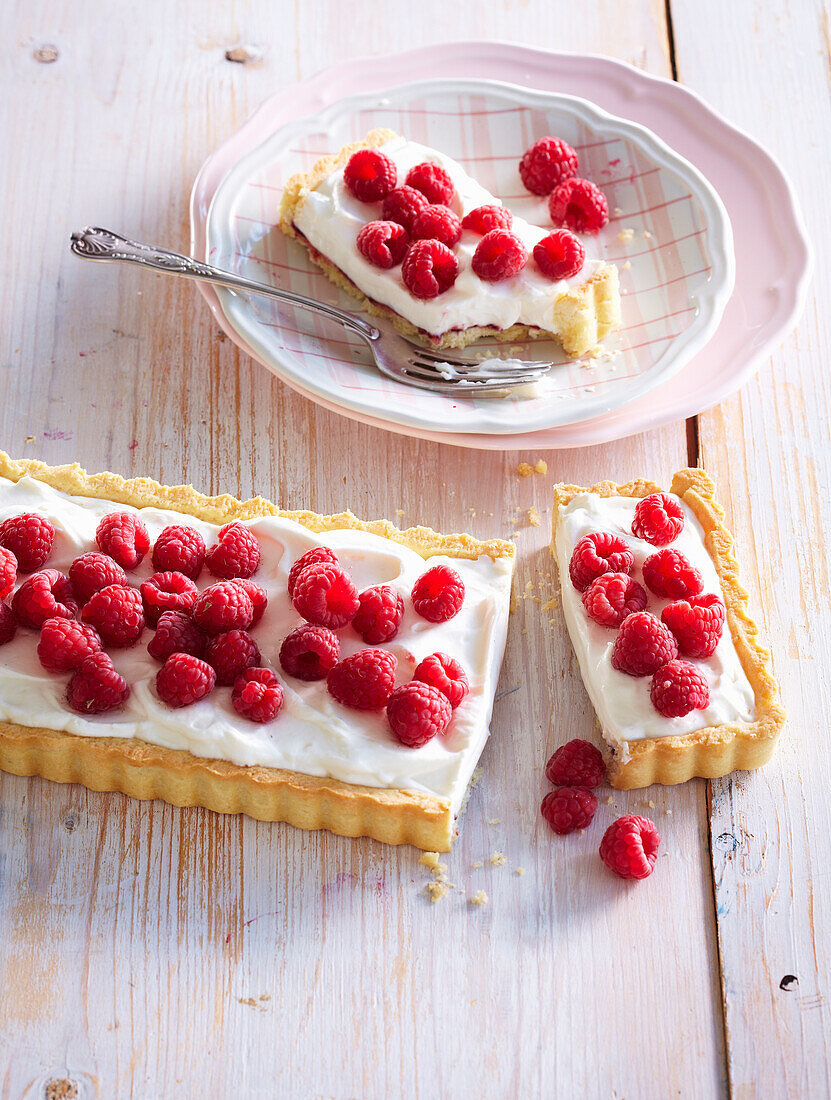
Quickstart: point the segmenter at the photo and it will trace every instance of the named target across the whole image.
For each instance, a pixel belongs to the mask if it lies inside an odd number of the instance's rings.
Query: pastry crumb
[[[440,858],[438,852],[430,851],[425,851],[420,856],[418,862],[423,865],[431,869],[435,869],[439,864]]]
[[[507,861],[503,853],[499,850],[494,850],[489,859],[490,863],[495,866],[503,866]]]
[[[645,240],[649,240],[653,239],[653,235],[650,231],[646,230],[644,230],[642,235]]]
[[[530,526],[537,527],[541,526],[541,517],[539,512],[535,506],[532,506],[528,511],[528,521]]]
[[[475,788],[481,780],[484,770],[481,766],[474,769],[472,774],[471,779],[469,784],[470,788]]]
[[[605,800],[605,804],[611,805],[613,802],[613,797],[611,796],[607,796]]]
[[[447,883],[440,881],[433,881],[426,884],[425,889],[430,898],[431,903],[435,904],[449,892],[449,887]]]
[[[475,861],[472,865],[473,870],[474,869],[479,869],[483,868],[484,864],[483,861],[479,860],[480,861]]]
[[[618,240],[624,243],[634,240],[635,232],[633,228],[623,228],[618,234]]]
[[[620,266],[622,270],[626,271],[630,270],[632,266],[631,261],[627,260]]]
[[[471,905],[479,907],[486,905],[488,902],[488,894],[483,890],[479,890],[471,896],[470,901]]]
[[[500,825],[500,818],[492,818],[487,820],[487,825],[491,826]]]
[[[656,804],[654,800],[650,799],[648,802],[648,806],[650,809],[654,809]]]
[[[401,518],[404,514],[404,510],[402,509],[396,509],[396,515]]]
[[[517,876],[521,876],[525,874],[525,868],[521,866],[520,866],[516,868],[515,873]]]
[[[547,474],[548,470],[548,464],[542,459],[538,459],[534,467],[535,472],[543,476]]]
[[[527,462],[520,462],[517,468],[517,475],[524,478],[531,476],[534,471],[533,467]]]

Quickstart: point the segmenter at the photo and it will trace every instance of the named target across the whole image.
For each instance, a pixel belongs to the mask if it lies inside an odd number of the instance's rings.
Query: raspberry
[[[593,183],[585,179],[571,178],[559,184],[551,194],[548,201],[549,214],[555,226],[563,227],[578,233],[596,234],[608,223],[609,217],[607,200],[602,191]]]
[[[287,585],[289,596],[293,598],[297,580],[304,569],[310,565],[324,563],[338,565],[337,555],[327,546],[316,546],[299,557],[292,566],[289,573]]]
[[[105,587],[112,585],[128,586],[127,573],[114,559],[105,554],[92,551],[81,555],[72,562],[68,572],[75,596],[80,604],[84,605],[94,593]]]
[[[129,697],[130,689],[125,678],[117,672],[108,654],[100,650],[85,657],[69,681],[66,692],[67,702],[72,709],[82,714],[95,714],[112,710],[122,705]]]
[[[361,202],[373,202],[381,200],[395,188],[397,180],[397,172],[395,164],[389,157],[375,149],[360,149],[351,156],[344,169],[344,181],[349,191]]]
[[[235,679],[232,694],[232,703],[237,712],[252,721],[259,723],[265,723],[276,717],[283,704],[283,689],[273,672],[265,668],[248,668]]]
[[[14,638],[17,628],[17,620],[10,606],[4,603],[0,603],[0,645],[6,644]]]
[[[623,878],[643,879],[651,874],[656,861],[660,840],[655,824],[650,819],[633,815],[624,815],[609,826],[602,839],[599,850],[600,857],[607,867]]]
[[[404,613],[404,601],[400,594],[389,586],[381,585],[367,589],[359,595],[359,608],[352,622],[353,627],[366,643],[373,645],[389,642],[398,632]]]
[[[393,221],[404,227],[407,232],[411,233],[416,217],[429,204],[427,198],[419,191],[412,187],[404,186],[391,192],[385,197],[382,207],[382,216],[385,221]]]
[[[41,569],[51,553],[55,535],[54,527],[49,521],[33,513],[23,513],[6,519],[0,525],[0,545],[12,551],[17,560],[17,567],[21,573],[34,573]]]
[[[177,611],[164,611],[159,618],[154,635],[147,647],[148,652],[156,661],[164,662],[173,652],[184,652],[201,658],[205,647],[205,637],[189,616]]]
[[[65,672],[75,670],[87,656],[102,650],[101,639],[93,627],[66,618],[50,618],[43,623],[37,652],[41,665],[49,672]]]
[[[337,634],[325,627],[305,623],[289,633],[282,644],[279,655],[280,664],[286,673],[300,680],[309,682],[324,679],[337,663],[340,655],[340,644]]]
[[[306,567],[297,579],[292,600],[294,607],[304,619],[313,624],[335,629],[345,626],[353,619],[359,607],[359,598],[357,590],[349,575],[338,565],[320,563]]]
[[[422,618],[435,623],[444,622],[454,617],[460,609],[464,599],[465,589],[463,581],[456,571],[445,565],[436,565],[425,572],[415,583],[412,590],[412,599],[415,610]]]
[[[181,572],[157,572],[141,584],[140,588],[146,621],[150,626],[155,626],[162,612],[169,610],[179,611],[187,614],[191,612],[198,594],[197,585]]]
[[[536,195],[547,195],[563,181],[576,176],[579,167],[577,153],[568,143],[554,137],[548,136],[540,139],[530,146],[523,155],[519,163],[519,174],[526,189]]]
[[[250,625],[254,626],[261,620],[268,604],[268,598],[263,588],[247,578],[235,578],[234,583],[245,591],[251,600],[253,609],[253,617]]]
[[[705,678],[701,671],[688,662],[677,659],[667,663],[654,674],[651,681],[650,696],[653,706],[663,715],[669,718],[682,717],[694,710],[704,710],[709,704],[709,687]]]
[[[56,569],[47,569],[33,574],[24,581],[15,594],[11,604],[19,625],[38,630],[47,619],[57,617],[73,619],[78,609],[69,579]]]
[[[446,729],[452,717],[452,708],[448,699],[439,689],[425,682],[413,680],[392,692],[387,705],[387,719],[394,734],[401,743],[412,748],[421,747]]]
[[[579,273],[585,261],[585,249],[577,237],[567,230],[556,230],[543,238],[534,246],[533,255],[536,265],[545,276],[553,280],[561,280],[571,278]]]
[[[102,553],[107,554],[126,570],[135,569],[145,556],[150,548],[150,541],[148,533],[142,521],[133,513],[115,513],[106,514],[99,523],[96,532],[96,542]]]
[[[252,600],[246,591],[232,579],[212,584],[200,593],[193,607],[192,616],[194,622],[205,634],[214,635],[233,629],[247,629],[253,622],[254,613]]]
[[[686,600],[681,600],[668,605],[662,610],[662,620],[671,631],[677,640],[678,650],[684,656],[696,658],[708,658],[714,653],[722,634],[725,620],[725,606],[717,595],[709,593],[703,595],[693,596]]]
[[[647,594],[643,587],[626,573],[606,573],[596,578],[583,593],[583,603],[589,617],[601,626],[618,628],[628,615],[645,609],[647,601]]]
[[[214,669],[204,661],[190,654],[177,652],[168,657],[156,677],[156,690],[162,701],[172,708],[178,708],[191,705],[208,695],[215,687],[216,677]]]
[[[248,667],[260,665],[261,655],[256,642],[245,630],[235,629],[212,637],[205,648],[204,660],[215,669],[217,682],[221,685],[231,685]]]
[[[439,205],[428,205],[415,219],[412,234],[413,240],[426,239],[433,239],[438,240],[449,248],[453,248],[460,239],[462,231],[462,225],[460,219],[448,207]]]
[[[455,195],[455,188],[449,175],[440,165],[430,162],[423,162],[410,169],[405,180],[406,185],[417,190],[427,197],[429,203],[439,205],[449,205]]]
[[[17,578],[17,559],[13,551],[5,547],[0,546],[0,600],[3,600],[13,593],[15,583]]]
[[[512,225],[512,214],[507,208],[497,205],[483,205],[472,210],[465,215],[461,223],[463,229],[472,231],[482,236],[495,229],[510,230]]]
[[[382,269],[390,269],[402,262],[410,243],[409,234],[403,226],[393,221],[375,221],[365,224],[357,235],[356,244],[358,250],[368,262]]]
[[[601,752],[596,746],[582,739],[573,739],[556,750],[547,762],[545,773],[549,781],[556,786],[580,787],[592,789],[605,781],[606,769]]]
[[[238,520],[222,526],[218,534],[218,542],[207,551],[205,561],[208,571],[213,575],[221,579],[248,578],[256,571],[260,562],[260,548],[256,537],[250,529]]]
[[[644,581],[651,591],[662,598],[681,599],[702,593],[703,581],[700,572],[678,551],[671,549],[663,549],[645,559],[642,568]]]
[[[677,657],[678,649],[675,639],[669,629],[650,612],[640,611],[627,616],[621,626],[612,650],[612,664],[614,668],[631,676],[644,676],[653,674],[663,665]]]
[[[206,546],[202,535],[193,528],[181,525],[172,525],[164,528],[156,540],[152,552],[152,562],[154,570],[158,572],[180,572],[194,581],[199,577],[205,560]]]
[[[397,661],[393,654],[379,649],[363,649],[340,661],[328,672],[327,686],[330,693],[337,701],[351,708],[363,710],[379,710],[385,707],[393,691]]]
[[[569,574],[574,587],[579,591],[584,591],[594,579],[606,573],[629,573],[634,563],[634,556],[625,542],[620,538],[608,533],[591,533],[582,537],[575,545],[569,565]]]
[[[432,299],[447,291],[455,283],[459,269],[457,258],[449,248],[437,240],[424,240],[413,243],[402,265],[402,280],[413,295],[420,299]]]
[[[82,610],[82,619],[96,628],[105,644],[115,647],[126,648],[136,644],[145,626],[141,592],[135,588],[116,585],[111,585],[100,590],[92,596]]]
[[[510,231],[501,229],[496,229],[487,233],[480,241],[474,253],[471,263],[473,271],[480,279],[490,282],[500,281],[512,277],[525,267],[528,257],[527,251],[521,240]]]
[[[446,654],[438,652],[423,659],[416,667],[413,674],[413,680],[427,683],[441,692],[449,701],[453,709],[457,708],[470,691],[467,675],[458,661]]]
[[[633,534],[657,546],[665,546],[674,541],[683,530],[685,519],[681,504],[666,493],[656,493],[641,499],[636,506],[631,530]]]
[[[586,828],[592,820],[597,808],[597,799],[591,791],[579,786],[563,786],[545,796],[541,805],[541,813],[553,831],[559,835],[567,835],[577,830]]]

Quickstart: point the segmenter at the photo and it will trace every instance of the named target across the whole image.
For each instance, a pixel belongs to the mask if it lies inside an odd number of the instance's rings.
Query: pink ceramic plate
[[[676,375],[649,394],[614,412],[540,431],[515,431],[508,435],[442,432],[400,425],[348,409],[293,379],[292,386],[326,407],[379,427],[459,445],[502,449],[567,447],[603,442],[699,412],[739,388],[765,353],[794,323],[805,298],[811,258],[791,189],[778,167],[760,147],[725,122],[686,89],[606,58],[553,54],[512,45],[471,43],[420,49],[364,65],[359,61],[342,64],[271,98],[203,165],[191,197],[192,254],[205,258],[207,210],[225,174],[289,120],[314,114],[346,93],[379,90],[411,78],[483,77],[504,80],[533,89],[579,95],[649,128],[702,171],[719,192],[733,223],[736,264],[736,288],[714,339]],[[202,290],[223,329],[248,353],[259,358],[230,322],[213,290]]]

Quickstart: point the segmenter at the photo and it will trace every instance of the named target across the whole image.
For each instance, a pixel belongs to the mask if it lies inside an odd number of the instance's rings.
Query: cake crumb
[[[650,809],[654,809],[656,804],[654,800],[650,799],[648,802],[648,806]]]
[[[483,861],[479,860],[480,861],[475,861],[472,865],[473,870],[474,869],[479,869],[483,868],[484,864]]]
[[[613,213],[615,216],[619,216],[622,212],[622,208],[618,207],[620,206],[615,206],[613,209]]]
[[[605,800],[605,804],[611,805],[613,802],[613,797],[611,796],[607,796]]]
[[[548,471],[548,464],[542,459],[538,459],[534,467],[535,472],[541,475],[546,475]]]
[[[549,611],[558,608],[559,604],[556,598],[552,597],[551,599],[547,601],[541,606],[544,611]]]
[[[506,863],[506,859],[503,853],[499,850],[494,850],[489,859],[490,863],[495,866],[502,866]]]
[[[404,510],[402,509],[396,509],[396,515],[401,518],[404,514]]]
[[[649,240],[653,239],[653,235],[650,231],[646,230],[644,230],[642,235],[645,240]]]
[[[517,475],[524,478],[531,476],[534,471],[533,467],[527,462],[520,462],[517,468]]]
[[[436,903],[448,894],[448,884],[441,881],[433,881],[426,884],[425,889],[430,898],[432,904]]]
[[[423,865],[431,869],[435,869],[439,864],[440,857],[438,852],[430,851],[425,851],[420,856],[418,862]]]
[[[521,866],[520,866],[516,868],[515,873],[516,875],[521,876],[525,874],[525,868]]]
[[[500,825],[500,818],[492,818],[487,820],[487,825],[491,826]]]
[[[484,890],[479,890],[471,896],[470,901],[471,905],[479,907],[486,905],[488,902],[488,896]]]
[[[632,265],[630,260],[626,260],[621,266],[622,270],[627,271],[631,269]]]
[[[541,526],[541,517],[539,512],[535,506],[532,506],[528,511],[528,522],[530,526],[537,527]]]
[[[624,243],[634,240],[635,232],[633,228],[623,228],[618,234],[618,240]]]

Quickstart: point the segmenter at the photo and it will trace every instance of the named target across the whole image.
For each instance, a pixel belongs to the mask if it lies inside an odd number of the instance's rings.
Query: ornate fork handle
[[[306,309],[327,319],[334,321],[368,341],[376,341],[380,335],[378,330],[357,316],[294,293],[256,282],[197,261],[185,255],[133,241],[109,230],[97,227],[86,227],[81,231],[72,234],[70,248],[73,253],[83,258],[95,261],[132,263],[157,272],[205,281],[264,296]]]

